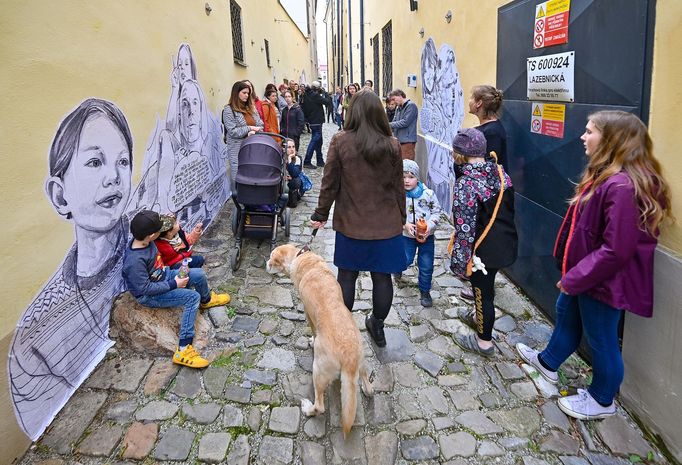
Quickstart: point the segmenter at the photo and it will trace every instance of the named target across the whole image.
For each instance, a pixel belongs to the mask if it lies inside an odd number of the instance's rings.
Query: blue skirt
[[[363,271],[387,273],[401,273],[407,268],[405,251],[402,234],[387,239],[371,240],[362,240],[350,238],[336,231],[334,258],[334,265],[338,268],[353,271]]]

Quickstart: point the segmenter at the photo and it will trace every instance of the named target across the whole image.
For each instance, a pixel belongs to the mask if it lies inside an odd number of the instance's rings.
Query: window
[[[380,60],[379,37],[378,33],[372,38],[373,54],[373,66],[374,88],[376,93],[379,94],[380,84],[380,76],[379,72]],[[387,93],[385,91],[384,95]]]
[[[268,67],[270,68],[272,67],[270,59],[269,43],[267,39],[264,39],[264,46],[266,57],[266,62]]]
[[[242,28],[241,7],[237,4],[235,0],[230,0],[231,27],[232,31],[233,51],[233,55],[234,61],[245,65],[244,56],[243,37]]]
[[[384,94],[388,94],[393,88],[392,79],[392,25],[390,20],[382,29],[382,73],[384,88],[383,86]]]

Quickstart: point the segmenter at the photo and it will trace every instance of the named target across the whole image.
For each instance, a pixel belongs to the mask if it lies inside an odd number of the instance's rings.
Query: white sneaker
[[[572,417],[583,420],[602,419],[615,414],[616,410],[615,403],[612,402],[610,406],[605,407],[601,405],[591,396],[587,390],[582,389],[578,389],[578,394],[572,396],[564,397],[558,400],[558,406],[564,413]]]
[[[538,359],[538,351],[531,348],[522,343],[517,343],[515,347],[521,358],[527,363],[534,367],[549,383],[556,384],[558,383],[558,377],[557,372],[548,370],[542,366]]]

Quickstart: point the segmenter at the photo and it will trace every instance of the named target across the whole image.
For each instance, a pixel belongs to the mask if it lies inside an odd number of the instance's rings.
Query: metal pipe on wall
[[[364,34],[364,0],[360,0],[359,8],[360,18],[360,68],[361,78],[360,82],[364,85],[365,79],[365,57]]]

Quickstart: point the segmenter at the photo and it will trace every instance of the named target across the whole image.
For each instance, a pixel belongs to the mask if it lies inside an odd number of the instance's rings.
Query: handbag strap
[[[477,249],[483,241],[489,232],[495,220],[500,207],[505,188],[504,189],[505,181],[502,166],[497,163],[497,157],[494,151],[490,153],[494,159],[497,165],[499,178],[500,178],[500,191],[491,217],[486,227],[479,238],[476,242],[474,246],[472,254],[472,259]]]

